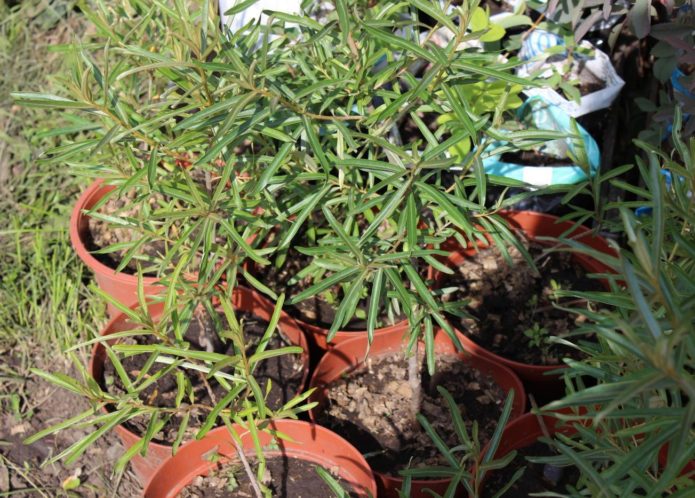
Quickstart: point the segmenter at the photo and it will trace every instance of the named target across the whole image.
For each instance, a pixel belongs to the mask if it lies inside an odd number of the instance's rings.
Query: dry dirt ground
[[[140,484],[130,468],[120,477],[112,475],[113,466],[124,450],[115,433],[110,433],[89,448],[75,464],[69,466],[62,462],[44,465],[47,460],[88,434],[91,428],[63,431],[26,446],[23,442],[25,438],[46,427],[59,422],[88,408],[87,402],[82,398],[39,379],[26,369],[11,351],[0,351],[4,363],[12,369],[12,374],[2,373],[5,389],[13,392],[5,392],[2,396],[15,395],[24,408],[22,417],[7,410],[0,415],[0,496],[25,497],[131,497],[140,496],[142,492]],[[54,356],[50,361],[36,361],[34,366],[55,372],[70,372],[70,364],[61,356]],[[81,483],[74,489],[66,491],[64,483],[72,476],[77,476]]]

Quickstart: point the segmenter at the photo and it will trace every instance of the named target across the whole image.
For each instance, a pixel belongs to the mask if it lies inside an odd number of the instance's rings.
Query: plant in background
[[[565,296],[586,297],[615,306],[613,311],[606,309],[596,312],[583,311],[596,325],[587,328],[600,338],[590,358],[582,362],[572,361],[567,375],[571,382],[571,391],[564,399],[551,403],[547,408],[583,407],[592,423],[580,429],[580,440],[561,439],[558,447],[562,454],[561,461],[574,463],[586,478],[581,492],[621,497],[626,492],[649,496],[673,493],[687,495],[693,491],[694,421],[692,400],[695,392],[691,370],[694,354],[691,338],[695,318],[692,309],[694,273],[693,260],[693,188],[695,184],[694,141],[685,142],[680,139],[681,116],[677,110],[674,120],[673,140],[676,153],[672,156],[641,142],[647,160],[636,159],[646,187],[638,192],[652,209],[650,214],[636,217],[627,206],[614,205],[619,210],[630,249],[620,249],[620,258],[611,262],[624,280],[624,288],[613,284],[612,293],[593,293],[589,296],[579,293],[561,292]],[[672,172],[674,181],[667,187],[662,170]],[[592,377],[598,385],[587,387],[582,376]]]

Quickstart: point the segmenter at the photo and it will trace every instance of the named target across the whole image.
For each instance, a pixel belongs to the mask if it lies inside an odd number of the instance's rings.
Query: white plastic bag
[[[588,58],[582,55],[575,54],[575,62],[583,64],[583,71],[588,71],[604,84],[603,88],[582,96],[579,102],[567,99],[564,95],[551,88],[525,88],[524,93],[529,97],[538,96],[561,108],[570,116],[575,118],[610,106],[618,95],[625,83],[617,74],[610,60],[606,54],[586,41],[582,41],[580,47],[592,50],[593,56]],[[556,45],[563,45],[564,41],[556,35],[542,31],[536,30],[524,41],[520,55],[526,59],[530,59],[530,63],[520,66],[517,70],[518,76],[527,77],[531,74],[544,69],[547,76],[551,76],[554,68],[559,69],[565,64],[564,60],[552,62],[543,59],[542,54],[549,48]]]

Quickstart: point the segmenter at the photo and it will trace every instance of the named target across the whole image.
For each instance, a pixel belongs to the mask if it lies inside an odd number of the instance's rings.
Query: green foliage
[[[590,359],[582,362],[570,362],[568,377],[569,394],[562,400],[551,403],[548,409],[584,406],[592,423],[580,430],[581,439],[561,438],[558,447],[562,453],[561,461],[577,464],[586,478],[584,490],[590,494],[659,496],[672,492],[685,496],[693,490],[693,475],[681,474],[685,465],[692,460],[695,446],[693,399],[695,384],[691,371],[695,352],[692,341],[692,333],[695,316],[693,309],[695,275],[692,256],[695,246],[692,230],[694,219],[692,188],[695,184],[695,140],[680,141],[679,117],[677,112],[673,136],[676,146],[673,157],[642,143],[648,161],[636,160],[646,187],[640,191],[643,202],[652,207],[651,215],[637,217],[626,207],[619,206],[629,248],[621,249],[618,269],[624,281],[605,296],[618,307],[584,314],[595,324],[584,328],[599,336]],[[668,186],[661,171],[669,171],[674,177]],[[597,385],[586,387],[586,377],[592,377]],[[573,294],[578,297],[602,298],[596,295]]]
[[[276,412],[269,409],[253,376],[254,365],[270,355],[296,353],[295,349],[246,353],[244,332],[228,303],[240,278],[275,300],[282,293],[260,278],[258,268],[283,265],[289,249],[301,250],[311,258],[299,277],[310,283],[302,289],[289,289],[289,305],[321,294],[336,310],[329,338],[355,316],[366,318],[370,333],[384,322],[380,315],[407,317],[413,338],[437,324],[455,337],[437,299],[429,291],[424,276],[441,243],[454,235],[474,240],[503,223],[495,210],[485,208],[485,176],[481,174],[480,154],[513,105],[476,109],[467,88],[488,84],[504,102],[532,80],[519,79],[494,52],[459,50],[462,41],[499,39],[500,31],[472,1],[446,12],[437,4],[345,1],[322,25],[309,15],[273,14],[267,24],[251,23],[235,34],[217,25],[216,2],[161,2],[126,0],[115,4],[99,0],[79,6],[97,31],[90,43],[76,43],[68,53],[71,69],[57,93],[14,92],[16,102],[28,108],[68,111],[74,124],[52,130],[60,144],[46,152],[46,161],[83,175],[98,176],[116,188],[90,211],[91,218],[128,232],[128,236],[98,252],[120,258],[119,271],[129,267],[141,275],[155,275],[168,287],[160,320],[151,319],[143,292],[135,309],[109,301],[130,317],[134,328],[123,336],[150,335],[155,343],[139,344],[120,343],[105,348],[127,393],[109,395],[84,372],[81,382],[58,374],[40,373],[45,379],[92,400],[96,410],[37,434],[33,440],[70,426],[97,425],[96,431],[55,457],[73,461],[110,428],[138,416],[150,420],[141,444],[124,455],[119,468],[152,440],[171,417],[185,412],[191,392],[188,376],[203,374],[229,392],[212,407],[198,437],[220,422],[242,422],[252,427],[265,418],[293,417],[306,408],[307,392]],[[221,304],[228,326],[216,323],[221,340],[233,342],[237,354],[230,356],[193,350],[184,335],[195,313],[205,309],[214,320]],[[142,401],[140,392],[164,375],[175,377],[178,391],[175,408],[156,407]],[[444,47],[420,37],[419,6],[442,27],[451,30],[452,40]],[[120,363],[132,354],[148,357],[146,365],[163,364],[165,368],[131,378]],[[433,135],[422,122],[424,114],[453,115],[458,127]],[[454,188],[443,186],[441,176],[454,163],[463,169]],[[423,138],[391,139],[411,119]],[[468,141],[477,152],[463,158],[450,155],[451,145]],[[107,202],[127,195],[127,207],[105,212]],[[501,245],[514,243],[512,233],[503,229],[495,239]],[[186,434],[188,416],[183,416],[175,448]],[[302,248],[305,235],[310,234],[310,246]],[[75,126],[90,133],[75,136]]]
[[[405,479],[401,491],[401,496],[405,497],[410,496],[410,487],[413,479],[449,478],[451,482],[442,498],[457,497],[462,487],[470,496],[479,496],[486,473],[508,465],[517,453],[513,451],[499,459],[494,459],[502,437],[502,433],[510,418],[514,397],[514,389],[509,392],[504,404],[495,430],[487,444],[480,443],[477,421],[469,421],[470,432],[466,425],[460,409],[451,395],[446,389],[440,386],[437,389],[446,402],[459,442],[457,446],[449,448],[424,416],[418,414],[418,421],[444,457],[447,465],[439,467],[428,467],[407,469],[400,472]],[[433,496],[439,496],[431,490],[427,490]]]
[[[528,343],[531,347],[538,348],[545,350],[547,346],[547,340],[549,335],[547,329],[541,326],[537,323],[534,323],[532,327],[524,331],[524,335],[528,338]]]
[[[266,350],[267,342],[278,326],[278,311],[318,296],[335,311],[328,338],[360,319],[371,338],[378,327],[405,316],[412,346],[439,326],[456,339],[439,296],[429,291],[428,267],[439,267],[444,242],[453,238],[467,245],[490,240],[503,249],[518,242],[498,212],[528,196],[562,192],[568,206],[582,192],[593,196],[594,206],[574,209],[566,218],[624,234],[630,248],[620,248],[616,259],[602,254],[600,260],[618,273],[607,277],[611,292],[577,293],[556,288],[558,297],[572,296],[606,304],[600,311],[583,311],[588,323],[576,333],[591,333],[597,340],[581,346],[591,356],[585,361],[568,361],[568,396],[547,408],[584,407],[593,423],[581,427],[577,437],[557,437],[558,464],[574,463],[583,474],[575,494],[657,496],[674,490],[686,497],[693,480],[679,472],[693,456],[693,305],[695,294],[692,193],[695,189],[695,141],[682,142],[680,114],[676,114],[672,154],[641,143],[646,159],[636,161],[645,187],[626,184],[620,177],[630,166],[620,167],[575,186],[554,187],[487,202],[488,183],[511,187],[519,184],[485,176],[481,159],[491,143],[504,139],[504,151],[522,149],[560,136],[551,132],[510,128],[523,88],[542,84],[513,74],[519,59],[502,60],[499,45],[505,30],[472,0],[446,9],[437,2],[343,1],[320,22],[310,14],[317,5],[307,1],[303,15],[271,14],[268,23],[252,22],[234,34],[217,24],[216,2],[120,0],[79,3],[97,33],[65,50],[71,66],[56,91],[12,85],[14,99],[30,113],[57,112],[67,116],[40,136],[48,142],[43,165],[78,175],[103,178],[116,189],[89,212],[93,219],[125,230],[130,236],[98,252],[119,258],[119,268],[159,277],[169,290],[154,300],[165,307],[160,320],[152,320],[143,291],[134,309],[112,301],[134,324],[105,350],[126,392],[115,396],[94,382],[75,357],[79,380],[60,373],[36,372],[42,379],[89,399],[94,406],[31,437],[30,442],[68,428],[91,428],[87,436],[53,457],[75,462],[94,441],[115,426],[139,416],[149,420],[142,441],[123,456],[118,468],[142,451],[173,415],[182,415],[175,450],[187,435],[193,374],[222,385],[227,394],[205,409],[209,417],[195,432],[199,438],[216,425],[240,423],[256,434],[270,418],[295,417],[309,408],[307,392],[272,411],[253,373],[256,365],[274,355],[299,353],[297,349]],[[448,449],[424,418],[418,419],[446,460],[448,468],[406,470],[405,495],[411,478],[436,475],[453,477],[450,496],[459,482],[477,496],[484,473],[512,460],[492,461],[511,406],[509,399],[489,451],[483,455],[474,423],[470,435],[453,401],[444,392],[461,445]],[[263,341],[250,349],[230,297],[239,284],[251,285],[278,304]],[[80,295],[54,270],[49,280],[16,271],[7,279],[14,295],[50,293],[76,311]],[[215,319],[220,339],[234,345],[232,355],[196,350],[184,337],[189,324],[202,309]],[[178,389],[173,408],[143,403],[140,393],[162,376],[171,376]],[[281,290],[262,277],[264,270],[284,268],[294,250],[308,261]],[[577,42],[598,18],[595,9],[583,18],[581,8],[570,21]],[[638,199],[606,204],[600,193],[607,184],[627,191]],[[145,370],[134,377],[123,368],[123,359],[136,355],[147,357]],[[15,215],[8,245],[17,247],[24,230]],[[527,333],[537,347],[548,342],[541,323]],[[128,195],[128,208],[103,212],[106,202]],[[630,209],[646,202],[653,210],[649,217],[635,217]],[[67,267],[64,250],[51,255],[52,268]],[[134,345],[125,340],[138,334],[152,337],[152,343]],[[21,324],[34,323],[43,315],[32,308]],[[566,240],[572,250],[597,255],[576,241]],[[643,21],[643,1],[636,4],[632,21]],[[530,24],[530,19],[516,15],[506,26]],[[35,238],[37,259],[43,267],[42,238]],[[430,340],[426,340],[430,369],[435,364]],[[660,168],[671,171],[671,185],[665,184]],[[425,12],[432,22],[429,27],[420,19]],[[49,198],[36,209],[50,209]]]
[[[111,198],[133,191],[135,208],[126,214],[98,212],[103,202],[90,212],[94,218],[129,229],[133,237],[103,250],[121,255],[120,268],[137,264],[189,297],[187,311],[209,300],[210,290],[224,281],[231,289],[246,259],[262,266],[283,257],[295,238],[310,230],[321,229],[311,264],[302,273],[313,285],[288,297],[291,304],[331,289],[338,308],[332,332],[348,324],[367,295],[380,297],[370,309],[393,317],[405,313],[415,334],[425,318],[450,329],[425,286],[400,284],[427,267],[434,253],[428,251],[458,231],[473,239],[488,216],[499,224],[499,218],[484,208],[484,177],[478,177],[477,191],[453,191],[438,186],[437,177],[455,162],[461,165],[463,182],[480,166],[479,156],[448,152],[463,143],[482,150],[506,112],[517,105],[520,86],[534,82],[519,79],[491,53],[457,50],[460,41],[492,36],[485,13],[465,3],[448,14],[435,5],[426,11],[454,34],[446,48],[414,38],[420,27],[414,5],[385,3],[365,8],[361,2],[347,2],[339,20],[322,25],[310,18],[275,14],[267,26],[250,25],[235,34],[221,33],[215,21],[214,2],[166,7],[161,4],[132,0],[116,8],[100,2],[82,9],[98,30],[101,43],[74,47],[72,79],[64,82],[67,96],[19,93],[14,97],[25,106],[50,106],[85,114],[94,130],[89,139],[63,144],[47,153],[52,160],[98,175],[117,187]],[[407,143],[389,140],[390,133],[411,118],[423,132],[423,138]],[[419,116],[425,111],[453,118],[443,133],[430,134]],[[473,89],[484,85],[506,104],[483,108]],[[246,281],[272,297],[278,293],[253,277]],[[417,78],[407,70],[416,62],[427,66]],[[418,212],[426,204],[433,213],[432,219],[423,219]],[[147,245],[164,247],[155,254],[141,251]],[[358,231],[352,219],[365,221]],[[350,26],[350,36],[344,36],[345,22]],[[474,224],[470,208],[478,210]],[[277,243],[267,243],[270,231]]]

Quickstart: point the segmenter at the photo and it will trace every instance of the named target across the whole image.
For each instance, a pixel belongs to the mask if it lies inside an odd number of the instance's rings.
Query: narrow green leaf
[[[408,54],[416,56],[432,63],[443,62],[443,56],[439,54],[440,50],[436,50],[432,47],[428,47],[430,50],[424,48],[399,36],[390,33],[365,23],[364,28],[368,33],[378,40],[389,45],[395,46],[404,51]]]
[[[315,469],[317,473],[321,478],[328,486],[336,498],[350,498],[348,492],[344,490],[338,481],[326,470],[322,467],[317,465]]]
[[[458,462],[439,434],[437,432],[430,424],[423,415],[418,413],[416,417],[418,421],[425,431],[435,446],[445,458],[451,467],[458,468]]]
[[[243,250],[246,255],[254,261],[262,265],[266,265],[270,264],[270,261],[260,256],[256,250],[252,248],[244,238],[237,232],[236,228],[229,223],[229,221],[221,217],[220,216],[217,220],[226,232],[239,247]]]
[[[348,247],[360,264],[364,263],[364,257],[358,245],[345,231],[338,221],[337,221],[328,207],[324,205],[322,210],[326,219],[336,233],[345,244]]]
[[[89,416],[94,414],[94,408],[90,408],[76,415],[54,425],[52,425],[26,438],[23,442],[26,445],[30,445],[43,438],[74,426],[88,418]]]
[[[67,98],[49,94],[42,93],[20,92],[12,92],[10,94],[17,104],[27,107],[49,108],[66,109],[64,108],[79,109],[88,109],[93,106],[87,103],[75,101]]]
[[[368,344],[372,343],[380,308],[382,291],[384,288],[384,269],[378,269],[375,273],[371,288],[370,299],[367,320],[367,324]]]
[[[284,249],[288,247],[291,241],[299,230],[306,219],[313,213],[315,208],[321,199],[327,194],[330,189],[330,185],[325,185],[321,190],[309,197],[301,211],[297,216],[291,227],[286,233],[279,245],[278,250]]]
[[[350,25],[350,21],[348,17],[347,7],[346,0],[336,0],[335,5],[338,17],[342,38],[343,44],[346,44],[349,36],[351,35]]]
[[[280,356],[292,354],[302,354],[304,350],[298,346],[288,346],[280,348],[263,351],[255,353],[249,358],[249,361],[252,365],[261,361]]]
[[[349,267],[322,280],[288,300],[288,304],[295,304],[309,298],[330,288],[339,283],[349,281],[351,277],[360,272],[360,269],[355,267]]]

